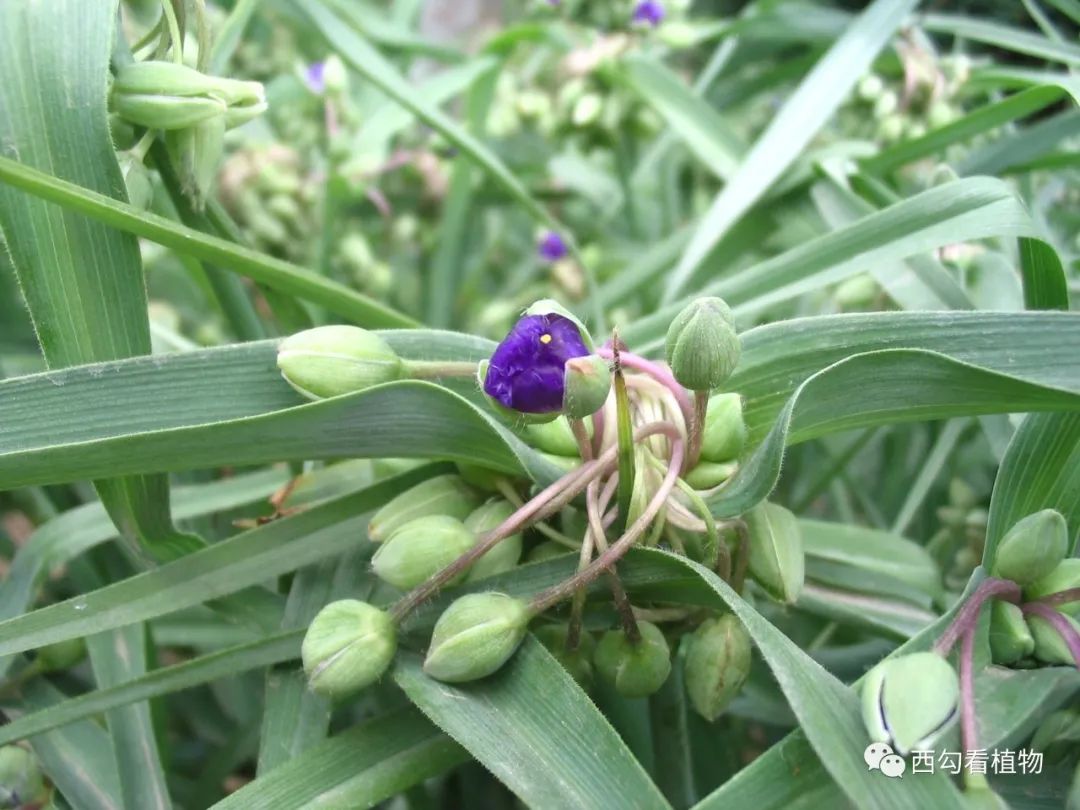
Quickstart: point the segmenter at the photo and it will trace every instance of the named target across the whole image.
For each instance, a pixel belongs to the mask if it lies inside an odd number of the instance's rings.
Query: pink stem
[[[974,644],[976,632],[975,624],[970,624],[963,635],[959,664],[960,691],[961,701],[961,734],[963,750],[968,751],[976,750],[977,735],[977,722],[975,704],[974,677]]]
[[[1026,614],[1036,615],[1046,620],[1058,633],[1068,647],[1077,667],[1080,667],[1080,635],[1064,615],[1048,605],[1037,602],[1031,602],[1021,605],[1022,611]]]
[[[683,413],[685,424],[690,425],[692,420],[693,406],[689,395],[686,391],[675,379],[669,369],[660,364],[624,350],[620,349],[619,354],[620,361],[622,366],[644,373],[648,374],[671,391]],[[609,360],[613,359],[613,351],[609,346],[605,345],[598,350],[597,355]]]
[[[1034,601],[1049,605],[1061,605],[1076,601],[1080,601],[1080,587],[1077,587],[1053,593],[1040,597]]]
[[[996,578],[988,578],[981,583],[976,590],[958,612],[950,625],[935,644],[934,649],[943,656],[948,656],[959,638],[977,623],[982,605],[989,599],[999,598],[1012,602],[1018,602],[1021,595],[1020,587],[1012,581]]]

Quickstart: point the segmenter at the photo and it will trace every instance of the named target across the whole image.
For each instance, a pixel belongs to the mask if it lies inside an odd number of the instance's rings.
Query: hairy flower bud
[[[801,591],[805,576],[805,559],[801,532],[796,518],[789,510],[777,504],[763,502],[746,514],[745,519],[749,533],[749,573],[771,596],[790,605],[796,601]]]
[[[872,740],[890,744],[899,755],[905,756],[913,750],[928,748],[955,720],[958,714],[959,680],[951,665],[941,656],[929,651],[893,657],[882,661],[867,674],[862,689],[862,710],[864,723]]]
[[[48,796],[37,759],[32,751],[17,745],[0,746],[0,808],[11,808],[34,807],[46,801]]]
[[[396,650],[396,632],[389,615],[367,603],[356,600],[348,599],[333,602],[325,606],[315,617],[308,629],[301,647],[303,666],[312,690],[327,697],[340,698],[356,692],[375,682],[389,666]]]
[[[474,680],[496,672],[516,650],[524,636],[531,616],[527,605],[522,601],[502,593],[489,592],[471,594],[458,598],[445,610],[436,623],[423,669],[431,677],[441,681],[453,683]]]
[[[132,123],[154,129],[183,129],[215,117],[223,116],[227,126],[236,126],[261,114],[267,107],[264,89],[261,83],[209,76],[187,66],[167,61],[148,60],[127,65],[118,70],[111,90],[111,108],[124,119]]]
[[[730,309],[722,299],[713,297],[695,299],[675,317],[667,332],[665,347],[667,361],[677,381],[691,391],[711,391],[721,386],[734,370],[740,357],[741,348]]]
[[[459,520],[443,515],[430,515],[409,521],[395,531],[379,546],[372,559],[372,566],[375,572],[382,580],[404,590],[417,586],[449,564],[471,548],[475,542],[475,535]],[[461,581],[462,576],[454,581]]]
[[[654,624],[642,621],[637,623],[642,638],[635,643],[630,640],[621,629],[611,630],[604,634],[596,648],[594,663],[597,674],[614,687],[619,694],[627,698],[645,697],[657,691],[667,679],[671,668],[671,658],[669,646],[660,629]]]
[[[996,600],[991,603],[991,620],[989,634],[989,641],[993,662],[1002,665],[1012,664],[1031,655],[1035,647],[1035,642],[1021,610],[1017,605],[1002,601]]]
[[[707,461],[720,463],[736,459],[742,450],[747,438],[747,430],[743,417],[741,397],[735,393],[725,393],[715,395],[709,398],[705,422],[702,435],[701,458]]]
[[[1068,545],[1068,531],[1064,516],[1052,509],[1044,509],[1020,520],[1008,531],[998,546],[992,569],[993,576],[1012,580],[1023,586],[1034,582],[1049,574],[1065,557]]]
[[[612,379],[611,370],[607,361],[596,355],[588,355],[583,357],[572,358],[565,363],[563,412],[570,418],[583,419],[595,413],[603,407],[611,391]]]
[[[1053,570],[1043,577],[1028,585],[1024,589],[1025,596],[1030,599],[1038,599],[1052,594],[1074,589],[1080,587],[1080,558],[1068,558],[1060,562]],[[1080,619],[1080,598],[1073,601],[1056,605],[1057,610]]]
[[[692,487],[699,490],[707,490],[718,486],[723,483],[737,471],[738,464],[734,462],[727,462],[717,463],[706,461],[699,461],[683,478]]]
[[[359,391],[375,385],[399,379],[404,374],[401,359],[379,335],[365,329],[344,325],[320,326],[296,333],[282,341],[278,348],[277,364],[285,380],[300,393],[310,399],[320,399]]]
[[[505,538],[472,565],[466,577],[466,582],[472,582],[511,570],[518,564],[522,549],[522,536],[520,532]],[[515,511],[515,507],[504,498],[493,498],[472,512],[464,521],[465,527],[479,540],[480,536],[496,528],[508,519]]]
[[[530,445],[546,453],[560,456],[577,458],[579,454],[577,442],[566,419],[561,417],[542,423],[529,424],[524,429],[524,436]]]
[[[741,689],[750,672],[752,650],[750,637],[737,618],[730,613],[717,618],[707,620],[688,638],[684,672],[685,685],[692,707],[705,719],[713,721],[723,712]]]
[[[1026,620],[1034,641],[1034,657],[1044,663],[1056,665],[1080,665],[1074,659],[1070,649],[1061,635],[1051,623],[1041,616],[1028,613]],[[1063,618],[1070,624],[1076,633],[1080,633],[1080,622],[1066,614],[1062,613]]]
[[[438,515],[464,520],[479,504],[479,499],[459,475],[445,474],[428,479],[395,496],[375,513],[368,524],[368,536],[374,542],[382,542],[394,532],[410,521],[423,517]]]
[[[569,628],[565,623],[542,625],[533,632],[536,637],[582,687],[586,689],[591,685],[593,678],[593,657],[596,646],[594,638],[585,631],[580,636],[578,646],[573,650],[567,649],[566,644]]]

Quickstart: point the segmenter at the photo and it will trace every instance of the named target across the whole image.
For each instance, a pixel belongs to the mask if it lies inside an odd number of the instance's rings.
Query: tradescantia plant
[[[314,0],[5,0],[0,11],[0,807],[99,808],[484,807],[499,808],[1080,807],[1080,327],[1077,282],[1076,3],[724,2],[514,2],[469,19],[475,4]]]

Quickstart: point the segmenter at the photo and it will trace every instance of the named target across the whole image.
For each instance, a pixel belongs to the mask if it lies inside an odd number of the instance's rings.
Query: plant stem
[[[988,578],[982,582],[957,613],[953,621],[934,645],[934,650],[943,656],[947,656],[964,633],[977,623],[981,607],[989,599],[998,598],[1017,603],[1021,596],[1021,588],[1013,581],[996,578]]]
[[[684,466],[684,472],[692,469],[698,462],[700,455],[709,398],[709,391],[695,391],[693,399],[693,413],[690,425],[688,450]]]
[[[740,519],[723,522],[719,528],[725,529],[730,528],[734,530],[738,536],[739,540],[735,555],[729,564],[732,566],[730,585],[736,592],[741,594],[744,585],[748,567],[749,553],[749,532],[746,522]],[[729,550],[727,556],[732,557]]]
[[[976,750],[977,734],[974,683],[974,644],[976,632],[976,622],[967,625],[963,633],[959,663],[960,696],[961,708],[961,738],[963,751],[971,751]]]
[[[1080,635],[1064,615],[1048,605],[1040,602],[1031,602],[1021,605],[1021,610],[1026,614],[1039,616],[1048,622],[1060,636],[1069,649],[1077,667],[1080,668]]]
[[[622,366],[647,374],[655,379],[671,391],[683,412],[684,419],[689,425],[693,410],[690,398],[686,391],[675,379],[671,373],[665,366],[640,356],[621,349],[617,354]],[[612,347],[605,346],[600,348],[597,353],[601,357],[608,359],[615,359],[616,353],[613,343]]]
[[[1033,601],[1039,603],[1053,606],[1058,605],[1065,604],[1076,601],[1080,601],[1080,587],[1077,587],[1057,592],[1041,597]]]
[[[619,478],[618,491],[618,525],[620,533],[625,529],[632,500],[635,473],[633,431],[628,397],[624,377],[622,373],[619,350],[614,348],[614,367],[613,371],[617,420],[617,445]]]
[[[415,379],[433,379],[449,377],[476,377],[478,363],[466,361],[442,361],[402,360],[406,376]]]
[[[591,584],[605,571],[614,564],[641,538],[675,486],[684,455],[684,444],[673,425],[666,425],[670,430],[669,437],[672,442],[672,457],[664,480],[640,516],[613,545],[600,555],[585,569],[569,579],[540,593],[531,601],[530,606],[534,613],[539,613],[562,601],[579,588]]]
[[[594,455],[592,444],[587,428],[583,419],[568,419],[570,427],[578,446],[579,452],[583,461],[591,461]]]

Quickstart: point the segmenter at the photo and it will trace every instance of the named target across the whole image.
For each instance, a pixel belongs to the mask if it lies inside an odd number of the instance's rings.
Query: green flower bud
[[[884,142],[891,143],[898,141],[904,135],[904,121],[902,117],[896,114],[891,114],[886,116],[879,122],[877,130],[877,137]]]
[[[600,410],[604,405],[610,393],[612,381],[611,370],[607,361],[595,354],[582,357],[572,358],[565,363],[563,412],[570,418],[584,419]]]
[[[171,62],[150,60],[126,65],[117,72],[111,91],[111,106],[114,112],[132,123],[154,129],[183,129],[224,114],[227,126],[236,126],[261,114],[267,107],[264,89],[260,83],[209,76],[187,66]]]
[[[1031,600],[1038,599],[1056,593],[1080,587],[1080,558],[1069,558],[1060,562],[1050,573],[1036,581],[1024,587],[1024,595]],[[1069,615],[1080,618],[1080,599],[1071,602],[1055,605],[1056,609]]]
[[[665,347],[667,361],[677,381],[691,391],[711,391],[721,386],[737,366],[741,350],[731,310],[721,298],[709,297],[694,300],[674,318],[667,332]]]
[[[718,486],[723,483],[735,473],[738,467],[736,462],[715,463],[707,461],[699,461],[691,471],[684,476],[685,481],[692,487],[699,490],[707,490]]]
[[[1061,636],[1049,621],[1037,615],[1027,614],[1026,620],[1034,641],[1034,657],[1040,661],[1048,664],[1072,666],[1076,664],[1069,648]],[[1080,622],[1066,614],[1062,613],[1067,622],[1072,626],[1075,632],[1080,633]]]
[[[42,672],[52,672],[66,670],[77,664],[85,658],[86,652],[85,642],[81,637],[67,640],[47,645],[38,649],[36,655],[36,661]]]
[[[886,90],[878,96],[875,102],[873,111],[875,118],[882,119],[894,114],[897,110],[899,105],[899,99],[895,92],[890,90]]]
[[[950,481],[948,489],[949,503],[964,510],[969,510],[975,507],[978,501],[978,496],[974,489],[965,481],[959,478],[954,478]]]
[[[576,650],[567,650],[566,643],[569,628],[566,623],[546,624],[539,627],[533,632],[536,637],[582,687],[586,689],[591,685],[593,678],[593,657],[596,646],[594,638],[588,632],[582,632]]]
[[[790,605],[796,601],[803,586],[805,575],[805,559],[801,534],[796,517],[787,509],[777,504],[762,502],[744,516],[749,532],[749,573],[771,596]]]
[[[516,533],[505,538],[472,565],[466,577],[466,582],[472,582],[511,570],[518,564],[522,549],[522,533]],[[465,519],[464,524],[477,538],[501,525],[516,511],[514,505],[502,498],[493,498],[474,511]]]
[[[455,465],[462,479],[471,486],[483,492],[498,492],[500,482],[507,480],[504,474],[479,465],[459,462]]]
[[[889,658],[881,662],[868,673],[862,686],[862,710],[864,722],[872,740],[890,744],[899,755],[905,756],[915,749],[927,749],[958,717],[959,680],[951,665],[942,656],[929,652],[921,652]]]
[[[364,602],[348,599],[333,602],[325,606],[316,616],[309,627],[303,641],[301,651],[304,670],[308,678],[310,688],[317,693],[332,698],[340,698],[356,692],[375,682],[389,667],[396,649],[396,635],[393,623],[388,614]]]
[[[484,677],[497,671],[516,650],[524,636],[531,616],[527,604],[503,593],[488,592],[471,594],[458,598],[441,615],[434,628],[430,646],[422,668],[429,676],[441,681],[453,683],[468,681]]]
[[[310,399],[318,399],[356,392],[372,386],[399,379],[403,373],[402,361],[383,339],[374,333],[357,327],[342,325],[317,327],[297,333],[285,339],[278,347],[277,363],[285,380],[300,393]]]
[[[332,54],[325,59],[322,76],[325,88],[330,94],[340,95],[348,91],[348,73],[341,59],[336,54]]]
[[[571,123],[577,127],[585,127],[597,121],[603,111],[603,99],[597,93],[589,93],[576,100],[571,115]]]
[[[701,457],[707,461],[719,463],[736,459],[742,450],[747,438],[747,430],[743,417],[741,397],[735,393],[722,393],[709,398],[702,438]]]
[[[1034,582],[1050,574],[1065,557],[1068,544],[1068,531],[1064,516],[1052,509],[1044,509],[1020,520],[1008,531],[997,548],[992,570],[994,576],[1012,580],[1023,586]]]
[[[627,698],[645,697],[657,691],[667,679],[671,668],[670,651],[666,640],[658,627],[650,622],[637,622],[642,638],[636,643],[632,642],[621,629],[610,630],[599,640],[594,657],[594,664],[597,674],[614,687],[619,694]]]
[[[471,548],[477,538],[459,520],[442,515],[431,515],[410,521],[393,532],[380,546],[372,558],[372,565],[375,572],[382,580],[404,590],[417,586],[452,562]],[[460,582],[463,575],[453,581]]]
[[[991,621],[989,635],[989,641],[993,662],[1002,665],[1009,665],[1031,655],[1034,651],[1035,643],[1021,610],[1017,605],[996,600],[991,605]]]
[[[418,518],[439,515],[464,520],[479,504],[478,498],[459,475],[445,474],[428,479],[395,496],[375,513],[368,524],[368,536],[374,542],[381,542],[407,523]]]
[[[17,745],[6,745],[0,748],[0,808],[20,808],[26,806],[33,806],[45,801],[48,796],[37,760],[32,751]]]
[[[153,187],[149,173],[141,161],[129,152],[125,152],[118,155],[118,161],[124,181],[128,200],[134,206],[144,210],[148,209],[153,197]]]
[[[685,685],[692,707],[705,719],[713,721],[723,712],[741,689],[750,672],[752,647],[749,635],[734,615],[726,614],[718,618],[707,620],[688,638],[684,674]]]
[[[861,79],[857,86],[858,97],[865,101],[874,101],[884,90],[884,83],[880,76],[873,74],[869,74]]]
[[[579,454],[578,446],[567,420],[561,416],[552,421],[538,424],[529,424],[524,429],[524,435],[530,445],[544,452],[559,456],[578,458]]]

